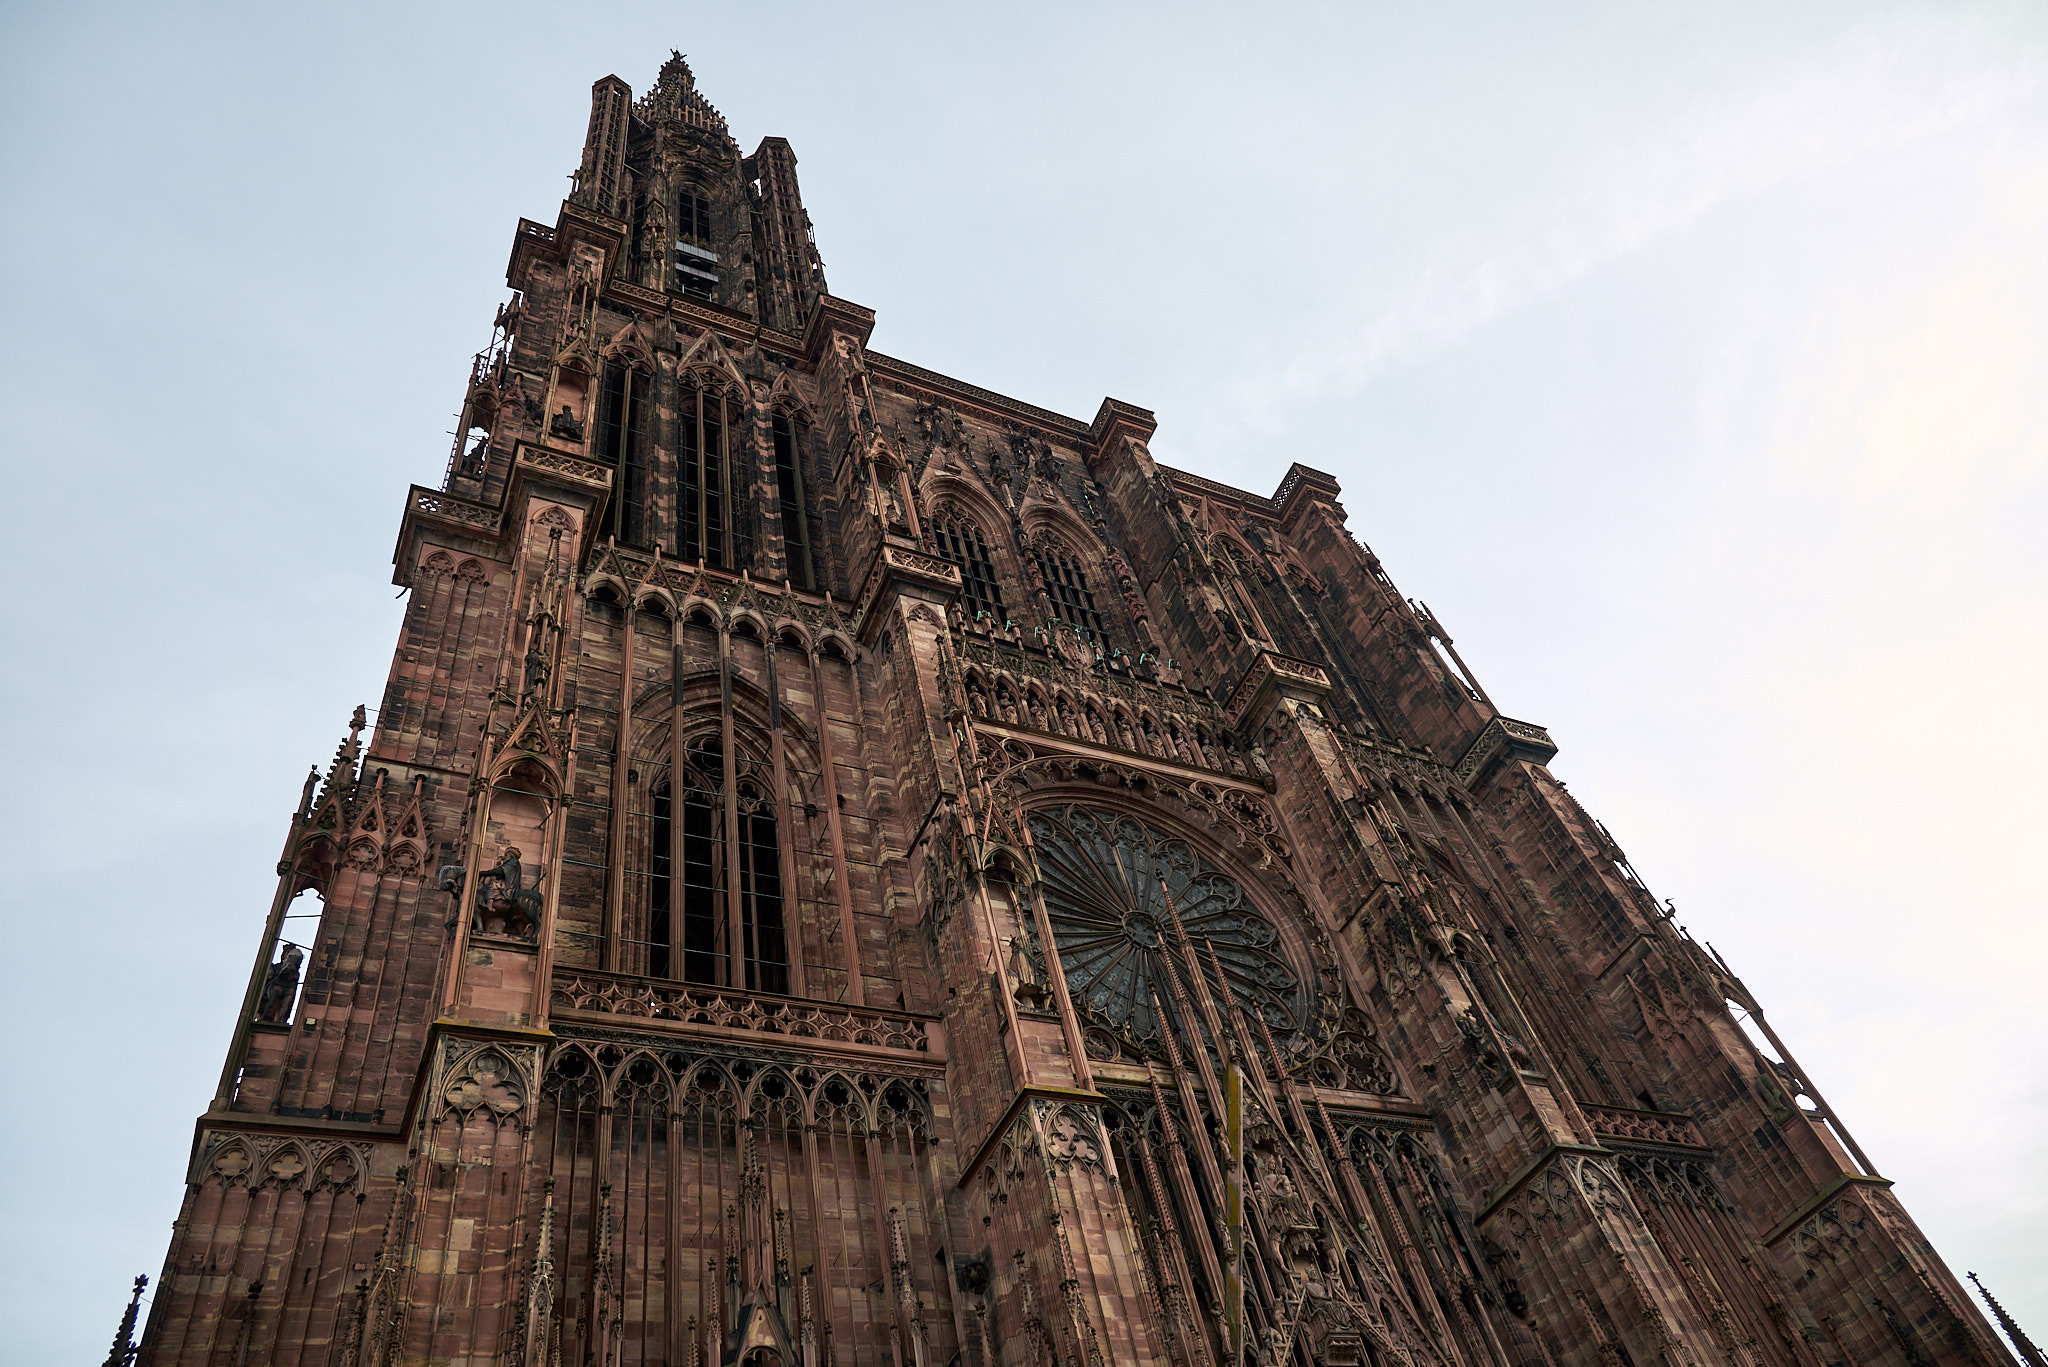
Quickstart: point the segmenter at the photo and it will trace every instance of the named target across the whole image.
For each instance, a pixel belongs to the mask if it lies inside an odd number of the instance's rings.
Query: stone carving
[[[480,932],[506,934],[531,941],[536,939],[540,928],[543,898],[538,888],[525,888],[519,850],[507,845],[497,866],[479,871],[473,927]]]
[[[466,1118],[480,1113],[495,1122],[515,1122],[527,1102],[524,1073],[494,1047],[473,1052],[453,1066],[441,1090],[441,1101],[446,1110]]]
[[[267,1023],[284,1023],[296,994],[304,955],[297,945],[286,942],[277,961],[268,968],[258,1001],[256,1020]]]
[[[269,1187],[310,1193],[319,1192],[358,1193],[367,1185],[371,1145],[358,1141],[325,1142],[210,1129],[201,1136],[193,1181],[257,1190]]]
[[[903,1014],[820,1002],[786,1000],[735,990],[683,984],[648,984],[644,980],[590,972],[558,977],[552,990],[553,1008],[653,1019],[670,1019],[795,1038],[868,1044],[921,1053],[931,1048],[921,1021]]]

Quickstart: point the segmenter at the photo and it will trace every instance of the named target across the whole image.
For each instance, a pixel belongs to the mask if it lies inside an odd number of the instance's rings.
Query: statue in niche
[[[1020,936],[1011,940],[1012,950],[1009,966],[1012,993],[1019,1004],[1032,1009],[1042,1009],[1048,995],[1047,988],[1041,980],[1024,938]]]
[[[552,435],[574,441],[581,441],[584,435],[582,423],[574,417],[570,405],[564,404],[558,414],[551,420],[550,431]]]
[[[523,693],[530,694],[545,687],[550,673],[550,665],[535,633],[536,640],[524,658]]]
[[[541,917],[542,898],[538,887],[528,889],[523,886],[523,870],[519,851],[515,846],[506,845],[499,865],[479,872],[473,928],[479,932],[505,934],[530,941],[537,940]]]
[[[285,1023],[299,983],[303,954],[298,946],[287,941],[277,962],[269,966],[258,1000],[256,1020],[265,1023]]]

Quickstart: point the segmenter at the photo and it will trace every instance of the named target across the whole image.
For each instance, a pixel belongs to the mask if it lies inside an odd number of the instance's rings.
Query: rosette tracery
[[[1277,931],[1236,882],[1210,864],[1186,841],[1150,828],[1129,814],[1069,804],[1035,810],[1028,817],[1055,947],[1077,1010],[1090,1026],[1106,1030],[1135,1051],[1163,1058],[1162,1029],[1170,1022],[1183,1049],[1204,1036],[1195,1019],[1181,1023],[1175,1015],[1175,985],[1191,1001],[1196,991],[1171,927],[1175,913],[1195,948],[1210,995],[1226,1013],[1225,989],[1249,1024],[1262,1018],[1284,1050],[1314,1017],[1314,986],[1290,965]],[[1211,945],[1223,980],[1219,983],[1208,959]],[[1156,999],[1168,1019],[1162,1022],[1153,1005]]]

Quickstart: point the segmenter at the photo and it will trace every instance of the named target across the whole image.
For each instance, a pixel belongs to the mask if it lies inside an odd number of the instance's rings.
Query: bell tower
[[[1674,924],[1610,835],[1554,777],[1548,731],[1502,712],[1459,660],[1448,632],[1350,531],[1334,478],[1295,464],[1268,496],[1156,462],[1153,413],[1111,398],[1083,421],[873,351],[873,311],[828,293],[786,142],[769,137],[745,157],[678,53],[642,97],[614,75],[597,82],[576,187],[551,222],[520,221],[488,341],[461,380],[462,421],[441,482],[404,491],[391,577],[409,599],[384,690],[300,788],[218,1090],[197,1123],[184,1200],[139,1352],[141,1363],[742,1367],[1419,1367],[1964,1365],[2006,1361],[1993,1332],[1732,968]]]

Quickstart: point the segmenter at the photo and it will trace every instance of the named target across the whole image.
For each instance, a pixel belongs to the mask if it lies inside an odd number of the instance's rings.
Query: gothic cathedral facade
[[[616,76],[597,82],[579,175],[554,224],[519,223],[491,345],[475,359],[445,480],[405,495],[393,577],[410,598],[381,705],[306,782],[220,1088],[198,1123],[186,1192],[140,1353],[153,1366],[1179,1367],[1995,1364],[2010,1359],[1730,968],[1672,924],[1609,835],[1553,777],[1545,729],[1498,712],[1437,623],[1348,531],[1333,479],[1296,463],[1269,497],[1155,463],[1150,412],[1112,399],[1084,423],[871,351],[872,311],[830,294],[784,140],[743,153],[678,56],[639,100]]]

